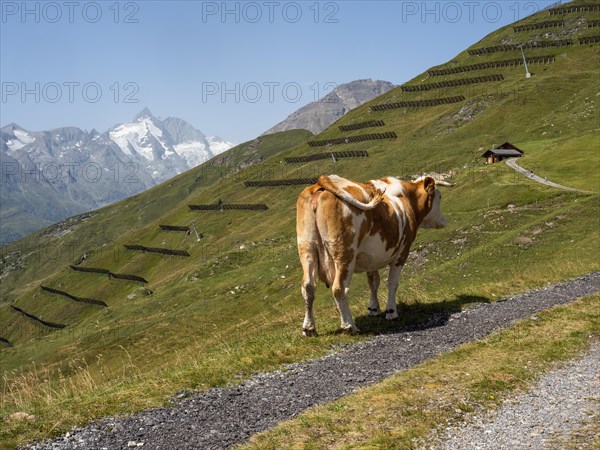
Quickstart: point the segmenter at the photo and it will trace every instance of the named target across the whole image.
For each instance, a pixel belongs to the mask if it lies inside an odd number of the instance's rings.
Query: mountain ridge
[[[386,81],[369,79],[361,79],[338,85],[330,92],[321,98],[306,105],[293,112],[285,119],[261,134],[264,135],[295,129],[305,129],[315,134],[320,133],[349,111],[394,88],[394,84]]]
[[[146,106],[129,122],[118,124],[101,133],[94,129],[88,132],[77,127],[69,126],[40,131],[30,131],[13,122],[0,128],[4,185],[2,192],[2,223],[0,231],[2,245],[15,240],[63,218],[101,207],[144,190],[198,165],[232,147],[234,143],[212,136],[208,137],[184,120],[170,117],[162,121],[157,119]],[[19,212],[25,215],[19,220]]]

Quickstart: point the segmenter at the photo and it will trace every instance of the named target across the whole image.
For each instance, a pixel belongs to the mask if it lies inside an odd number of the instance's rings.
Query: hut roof
[[[491,155],[505,157],[518,157],[522,156],[524,152],[509,142],[505,142],[505,143],[501,145],[496,148],[486,151],[481,157],[487,157]]]
[[[485,152],[483,156],[487,156],[491,154],[497,156],[522,156],[522,152],[512,149],[493,149]]]
[[[522,154],[524,152],[509,142],[506,142],[496,148],[499,149],[513,149],[518,151]]]

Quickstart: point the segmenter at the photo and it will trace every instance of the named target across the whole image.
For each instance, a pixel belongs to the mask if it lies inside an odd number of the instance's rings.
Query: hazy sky
[[[233,2],[169,1],[88,1],[27,2],[2,0],[0,29],[1,126],[14,121],[26,129],[39,130],[68,126],[104,131],[115,124],[129,121],[146,105],[157,117],[179,116],[207,134],[239,142],[254,138],[301,106],[326,94],[337,84],[363,78],[379,79],[401,84],[430,67],[444,62],[496,29],[555,3],[551,1],[257,1]]]

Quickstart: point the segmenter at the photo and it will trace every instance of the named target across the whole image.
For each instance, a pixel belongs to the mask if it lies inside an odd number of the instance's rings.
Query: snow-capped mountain
[[[152,169],[152,176],[163,181],[165,172],[173,172],[177,174],[196,166],[218,154],[231,148],[234,144],[217,137],[207,137],[184,120],[170,117],[162,121],[153,116],[146,107],[136,116],[132,122],[113,127],[108,132],[109,138],[127,155],[131,157],[142,157],[147,161],[146,168]]]
[[[35,139],[24,130],[20,128],[15,124],[12,124],[7,127],[10,127],[10,131],[12,132],[11,139],[7,139],[6,143],[8,151],[12,153],[13,152],[35,141]]]
[[[116,125],[102,134],[94,130],[87,132],[75,127],[69,127],[37,132],[29,131],[13,123],[0,129],[0,154],[2,158],[2,182],[0,216],[0,240],[2,244],[13,241],[42,227],[67,217],[97,208],[137,193],[190,169],[236,145],[216,136],[207,137],[184,120],[176,118],[157,119],[146,107],[128,123]]]

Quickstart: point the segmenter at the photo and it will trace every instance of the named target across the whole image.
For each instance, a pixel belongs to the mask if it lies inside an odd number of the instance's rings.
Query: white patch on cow
[[[377,270],[385,266],[395,259],[394,248],[387,249],[379,234],[365,236],[359,245],[359,253],[357,254],[355,272],[369,272]]]
[[[338,187],[343,189],[343,188],[351,186],[355,186],[357,187],[359,186],[355,183],[351,181],[341,177],[337,175],[331,175],[328,177],[330,181]]]
[[[399,246],[399,250],[396,254],[401,254],[405,248],[406,238],[406,226],[409,219],[406,213],[404,204],[399,198],[391,199],[391,203],[394,209],[395,214],[398,219],[400,226],[401,230],[400,235],[401,236]]]
[[[351,216],[353,218],[353,222],[355,220],[356,216],[347,204],[343,202],[341,202],[342,208],[342,213],[345,218],[346,216],[346,218]]]
[[[404,190],[401,181],[396,178],[392,177],[386,177],[387,182],[382,179],[373,180],[369,181],[378,189],[385,192],[388,196],[393,197],[391,196],[398,197],[404,194]]]
[[[379,233],[375,232],[367,234],[358,245],[359,252],[356,259],[356,272],[369,272],[377,270],[388,265],[397,259],[398,255],[404,250],[405,244],[405,231],[408,218],[406,214],[404,205],[399,197],[389,197],[386,192],[386,196],[390,205],[392,206],[400,228],[400,250],[396,252],[396,246],[386,249],[387,244],[383,242]],[[353,223],[354,229],[360,229],[362,222],[362,217],[358,222],[354,219]]]
[[[389,197],[390,202],[394,210],[395,214],[402,222],[405,217],[405,211],[404,206],[401,200],[397,197]]]
[[[420,227],[425,228],[439,229],[447,226],[447,219],[443,215],[441,209],[440,203],[441,199],[441,195],[440,191],[436,189],[434,196],[433,204],[431,210],[423,220]]]
[[[382,191],[387,190],[388,184],[384,182],[381,180],[370,180],[371,185],[372,184],[378,189]]]

